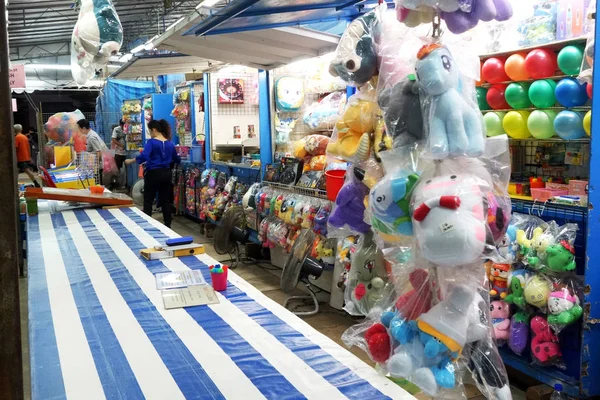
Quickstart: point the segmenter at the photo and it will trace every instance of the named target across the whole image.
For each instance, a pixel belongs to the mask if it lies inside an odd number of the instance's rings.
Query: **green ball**
[[[538,80],[532,83],[529,88],[528,93],[529,99],[534,106],[540,108],[545,108],[554,106],[556,102],[555,94],[556,82],[550,79],[545,79],[541,80]]]
[[[552,110],[534,110],[530,115],[527,120],[527,126],[532,136],[538,139],[549,139],[555,135],[554,126],[554,120],[556,116],[556,112]]]
[[[566,75],[574,75],[579,74],[583,58],[583,50],[580,46],[570,45],[564,47],[558,54],[557,61],[559,69]]]
[[[505,91],[505,97],[506,101],[511,107],[515,109],[519,109],[531,107],[531,102],[528,96],[529,85],[525,83],[514,83],[509,84]]]
[[[487,89],[481,87],[477,87],[476,90],[477,100],[478,106],[480,110],[489,110],[490,108],[489,104],[488,104],[486,99]]]
[[[486,134],[490,137],[504,134],[505,133],[502,125],[502,121],[507,112],[489,112],[483,115],[483,119],[485,124],[486,130]]]

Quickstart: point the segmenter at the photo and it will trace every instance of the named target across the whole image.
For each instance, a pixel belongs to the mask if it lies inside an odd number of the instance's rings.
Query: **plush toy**
[[[114,6],[110,0],[77,0],[74,5],[79,6],[79,15],[72,34],[71,45],[71,57],[72,75],[77,84],[82,85],[94,76],[96,67],[102,68],[108,63],[110,56],[117,54],[121,47],[123,40],[123,33],[122,26]]]
[[[336,206],[329,219],[330,225],[335,228],[342,228],[345,224],[353,231],[359,233],[367,233],[370,229],[370,225],[364,222],[364,216],[365,208],[363,200],[369,191],[365,185],[357,179],[351,178],[339,191],[335,201]]]
[[[519,229],[516,233],[516,239],[518,246],[519,244],[520,252],[522,255],[527,257],[533,249],[533,243],[536,241],[537,237],[543,234],[543,229],[540,227],[536,227],[533,231],[531,238],[528,238],[527,231]]]
[[[502,240],[498,245],[498,253],[503,259],[509,263],[515,262],[518,250],[518,245],[516,241],[516,236],[517,230],[514,225],[509,225],[505,234]]]
[[[75,151],[85,151],[86,140],[86,136],[80,134],[77,122],[81,119],[85,118],[81,111],[77,110],[73,112],[65,112],[57,113],[48,118],[47,122],[44,125],[44,133],[48,139],[56,142],[60,144],[65,144],[71,141],[80,148]]]
[[[291,112],[298,111],[302,106],[304,102],[304,87],[303,80],[295,77],[281,77],[276,81],[275,88],[276,105],[278,110],[284,112]]]
[[[374,229],[385,234],[389,234],[412,235],[413,231],[409,211],[409,202],[413,189],[419,178],[416,174],[406,174],[400,171],[386,175],[386,176],[372,188],[369,197],[369,206],[373,217],[372,222]]]
[[[357,87],[365,84],[377,74],[377,56],[375,46],[375,41],[379,25],[376,12],[372,11],[354,20],[349,24],[341,38],[335,53],[334,59],[331,62],[329,69],[330,74],[335,77],[339,77],[346,82]]]
[[[356,96],[350,97],[347,107],[342,116],[336,123],[337,137],[337,141],[330,141],[327,147],[327,152],[348,161],[363,161],[368,158],[371,148],[370,134],[373,133],[375,126],[376,104],[369,99],[364,99]]]
[[[423,120],[417,84],[414,79],[406,78],[390,88],[387,88],[381,91],[377,99],[379,107],[381,108],[387,131],[391,138],[393,148],[401,147],[422,139],[423,135]]]
[[[383,291],[387,277],[383,255],[372,240],[372,233],[367,233],[364,237],[362,243],[353,255],[351,264],[349,289],[351,290],[351,301],[346,306],[349,312],[366,315],[375,304],[383,295]]]
[[[542,266],[541,264],[544,264],[547,258],[546,252],[548,248],[554,244],[555,240],[554,234],[549,232],[545,232],[544,234],[538,235],[533,239],[529,253],[530,254],[527,258],[528,263],[531,267],[538,268]]]
[[[480,188],[478,179],[470,174],[461,175],[439,176],[419,183],[414,190],[411,202],[413,227],[418,246],[423,256],[428,260],[440,266],[455,266],[464,265],[478,260],[485,250],[487,229],[484,214],[483,195]]]
[[[503,238],[505,234],[509,224],[512,207],[510,202],[504,198],[498,196],[492,192],[487,193],[487,222],[494,241],[496,242]]]
[[[302,228],[311,229],[312,229],[314,222],[315,217],[318,211],[319,211],[319,207],[313,204],[309,203],[304,206],[304,207],[302,211],[302,222],[301,224]]]
[[[515,353],[519,355],[523,354],[529,343],[529,321],[530,317],[528,313],[524,311],[516,312],[511,319],[510,330],[508,341],[509,348]]]
[[[479,20],[486,21],[496,20],[497,21],[507,21],[512,15],[513,11],[509,0],[461,0],[461,7],[452,12],[442,12],[441,15],[450,31],[455,34],[461,34],[474,27],[478,24]]]
[[[284,200],[281,206],[279,213],[279,218],[286,223],[290,223],[291,225],[291,218],[296,204],[296,200],[294,199],[288,199]]]
[[[550,294],[550,286],[548,281],[543,277],[539,275],[533,275],[526,284],[524,289],[524,293],[525,301],[529,304],[536,307],[541,308],[545,308]]]
[[[304,123],[313,130],[320,129],[329,129],[334,125],[338,115],[340,115],[346,100],[346,96],[344,92],[338,91],[334,91],[322,99],[318,102],[311,105],[304,114],[303,119]]]
[[[319,210],[316,214],[314,218],[313,230],[316,234],[320,235],[327,236],[327,225],[331,210],[331,204],[327,203],[322,205]]]
[[[558,338],[551,330],[547,320],[541,316],[535,316],[531,321],[530,325],[532,334],[531,347],[531,352],[533,359],[543,365],[548,365],[558,362],[562,356]]]
[[[453,157],[465,155],[476,158],[484,153],[484,136],[482,128],[481,112],[475,107],[469,104],[459,92],[461,82],[459,68],[448,49],[438,44],[431,44],[422,47],[417,55],[416,70],[416,75],[420,86],[428,97],[421,100],[430,103],[431,111],[431,117],[428,112],[423,115],[428,119],[429,145],[432,156],[437,159],[443,159],[449,155]]]
[[[396,16],[399,22],[403,23],[409,27],[416,27],[422,24],[426,24],[430,23],[433,19],[434,15],[433,9],[428,7],[423,9],[417,10],[405,8],[397,4],[396,7]]]
[[[284,144],[289,142],[291,134],[295,127],[298,118],[292,118],[280,119],[278,115],[276,115],[275,120],[275,129],[277,133],[276,140],[276,144]]]
[[[509,304],[503,301],[493,301],[490,305],[492,324],[494,331],[494,335],[497,340],[508,340],[509,336],[510,328],[510,309]]]
[[[583,312],[578,296],[571,294],[567,288],[561,288],[563,289],[551,293],[548,299],[548,309],[549,313],[548,318],[548,323],[552,325],[565,326],[577,321],[582,316]]]
[[[489,279],[493,289],[489,291],[490,296],[495,297],[499,297],[503,299],[507,296],[507,292],[508,286],[507,281],[510,268],[510,264],[502,264],[494,263],[491,267]]]
[[[510,287],[511,293],[507,295],[504,299],[504,301],[510,304],[514,304],[522,310],[526,308],[526,303],[525,299],[524,288],[526,284],[522,282],[520,278],[516,276],[510,276]]]
[[[317,134],[312,134],[314,135],[309,135],[299,140],[294,143],[294,157],[302,159],[308,156],[320,156],[326,154],[327,147],[330,141],[330,138],[326,136]]]
[[[385,363],[390,356],[391,350],[391,341],[386,328],[382,323],[376,323],[369,328],[365,333],[365,339],[370,355],[374,362]]]
[[[409,274],[409,281],[413,289],[399,297],[395,304],[397,312],[403,319],[410,320],[416,320],[420,315],[429,311],[435,300],[439,300],[439,291],[435,290],[435,285],[432,278],[425,269],[416,269]]]
[[[574,259],[575,253],[573,246],[567,240],[561,240],[558,244],[551,246],[546,249],[546,263],[549,269],[553,272],[560,272],[571,271],[576,268],[576,263]]]
[[[327,163],[327,159],[325,155],[318,155],[320,156],[315,156],[311,157],[308,163],[304,163],[306,169],[307,167],[309,171],[322,171],[324,170]]]

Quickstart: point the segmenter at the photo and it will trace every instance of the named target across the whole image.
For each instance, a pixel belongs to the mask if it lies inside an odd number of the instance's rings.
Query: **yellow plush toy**
[[[376,111],[378,107],[375,102],[368,100],[355,98],[350,98],[348,106],[343,115],[336,123],[337,135],[337,140],[330,142],[327,148],[327,152],[333,155],[344,159],[348,161],[363,161],[368,159],[371,148],[371,142],[370,135],[374,132]]]
[[[374,133],[374,147],[375,157],[377,161],[381,161],[379,154],[381,152],[392,148],[392,138],[388,135],[382,114],[381,109],[377,108],[377,112],[376,117]]]

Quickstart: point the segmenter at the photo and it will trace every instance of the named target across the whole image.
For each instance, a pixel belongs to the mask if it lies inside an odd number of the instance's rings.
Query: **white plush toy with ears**
[[[71,45],[71,61],[73,77],[78,85],[83,85],[86,81],[94,76],[96,67],[101,68],[108,63],[110,56],[118,53],[121,47],[123,39],[122,26],[111,0],[79,0],[75,5],[80,7],[78,19],[73,31]]]

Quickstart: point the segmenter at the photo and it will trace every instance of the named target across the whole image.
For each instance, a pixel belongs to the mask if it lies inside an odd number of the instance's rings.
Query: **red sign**
[[[24,65],[13,65],[9,71],[9,79],[11,88],[25,88],[26,82]]]

